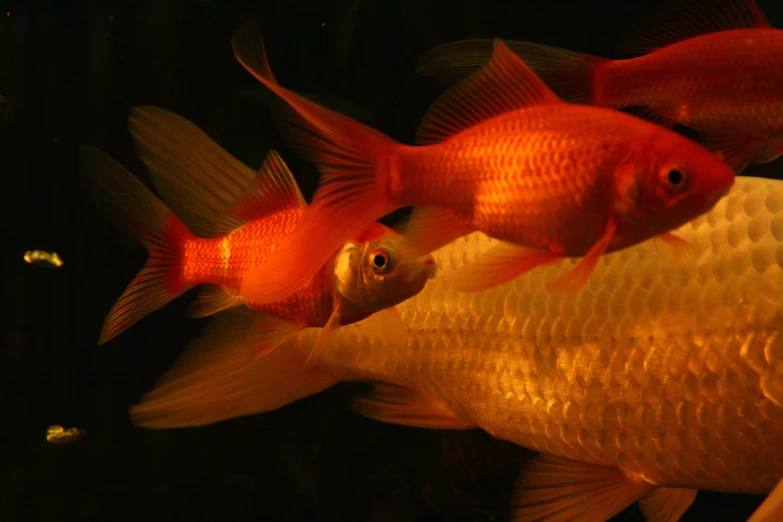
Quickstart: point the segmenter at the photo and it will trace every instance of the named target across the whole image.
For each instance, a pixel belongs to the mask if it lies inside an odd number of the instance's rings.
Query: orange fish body
[[[606,234],[606,222],[623,213],[624,196],[618,188],[637,184],[635,167],[641,162],[655,163],[656,146],[663,141],[672,141],[674,150],[681,141],[682,149],[693,148],[697,154],[689,156],[694,172],[720,163],[711,155],[693,146],[686,140],[619,112],[584,106],[553,104],[510,112],[473,127],[444,142],[425,147],[408,147],[398,153],[398,162],[388,198],[401,206],[416,205],[446,207],[468,227],[505,241],[548,250],[562,256],[583,256]],[[637,228],[630,220],[617,219],[617,230],[604,252],[621,249],[667,231],[689,220],[690,213],[656,227]],[[708,210],[722,192],[717,192],[713,199],[705,198],[697,203],[700,212]],[[663,175],[678,164],[664,161],[659,165]],[[446,161],[459,156],[460,162]],[[706,186],[700,193],[711,193]]]
[[[203,287],[190,309],[190,317],[203,317],[244,304],[263,317],[253,335],[258,340],[257,355],[263,355],[306,327],[324,327],[311,357],[316,361],[331,335],[342,326],[375,315],[383,336],[402,341],[403,330],[395,305],[420,291],[437,270],[430,255],[402,261],[394,254],[404,243],[402,234],[376,222],[369,223],[331,253],[311,278],[294,292],[277,302],[260,303],[241,297],[239,289],[249,273],[266,263],[283,239],[295,229],[305,214],[307,205],[290,171],[277,153],[270,149],[258,173],[248,169],[207,137],[201,130],[180,116],[155,107],[134,108],[130,127],[137,149],[161,195],[177,213],[112,158],[92,147],[81,148],[81,163],[87,188],[121,227],[140,240],[150,253],[146,264],[118,299],[106,318],[99,342],[105,342],[193,287]]]
[[[635,42],[625,50],[641,56],[629,59],[612,60],[530,42],[508,42],[509,48],[524,60],[552,89],[568,102],[617,108],[641,109],[645,117],[665,127],[683,125],[698,131],[698,141],[719,152],[738,174],[750,163],[768,163],[783,154],[783,71],[779,65],[783,60],[783,31],[770,27],[764,15],[753,0],[691,0],[647,29],[634,34]],[[492,41],[485,39],[446,43],[432,50],[420,59],[419,72],[450,82],[472,73],[488,62],[492,54]]]
[[[184,242],[182,270],[187,286],[217,285],[237,296],[243,279],[250,271],[264,263],[279,244],[282,238],[294,229],[304,212],[305,208],[295,208],[258,219],[224,236],[216,238],[206,238],[190,237]],[[326,264],[307,284],[285,299],[275,303],[257,304],[252,301],[243,301],[247,306],[255,310],[292,320],[305,326],[324,326],[332,312],[332,280]]]
[[[417,253],[428,253],[476,229],[505,242],[457,275],[457,287],[464,291],[480,291],[514,278],[531,269],[572,256],[584,257],[574,271],[549,287],[555,291],[572,291],[585,284],[601,255],[659,235],[678,248],[684,243],[666,233],[710,209],[734,182],[734,173],[718,157],[687,138],[638,118],[609,109],[564,104],[525,64],[498,40],[491,61],[478,73],[443,94],[427,113],[417,133],[418,146],[403,145],[373,129],[322,107],[278,85],[269,67],[260,35],[246,25],[234,35],[234,53],[245,68],[293,108],[285,128],[298,151],[322,170],[321,185],[297,229],[288,236],[268,261],[248,275],[239,290],[245,299],[268,303],[285,298],[307,281],[336,246],[368,223],[405,206],[416,206],[405,234]]]
[[[783,136],[783,69],[772,64],[783,63],[783,31],[771,28],[724,31],[691,38],[668,46],[647,55],[632,59],[611,61],[597,68],[595,100],[596,105],[615,107],[650,107],[668,120],[705,132],[733,132],[755,137]]]

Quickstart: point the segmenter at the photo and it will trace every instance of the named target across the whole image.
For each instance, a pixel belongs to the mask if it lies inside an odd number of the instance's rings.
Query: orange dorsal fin
[[[769,25],[764,14],[754,0],[689,0],[685,2],[674,2],[651,21],[643,23],[640,28],[630,33],[618,50],[621,54],[634,55],[646,54],[675,43],[695,37],[718,32],[739,29],[768,28]]]
[[[256,177],[256,172],[235,158],[211,139],[205,132],[184,117],[161,108],[152,106],[140,106],[132,109],[127,124],[133,140],[133,146],[137,156],[145,163],[149,177],[159,196],[194,233],[201,237],[210,237],[215,222],[245,190]]]
[[[438,142],[446,139],[484,121],[502,114],[527,107],[539,105],[563,103],[528,66],[499,39],[495,39],[491,60],[477,72],[444,92],[434,103],[425,115],[417,133],[416,142],[422,144]]]
[[[293,175],[278,153],[274,150],[270,150],[264,160],[256,177],[217,220],[214,225],[213,234],[220,235],[229,233],[251,222],[266,216],[286,210],[305,207],[306,203],[297,185]]]

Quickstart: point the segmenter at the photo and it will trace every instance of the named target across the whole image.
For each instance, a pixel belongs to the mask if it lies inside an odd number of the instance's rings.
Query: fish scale
[[[258,219],[223,237],[210,239],[192,238],[186,242],[184,273],[189,283],[193,285],[211,284],[238,289],[245,275],[264,262],[277,247],[282,237],[295,228],[304,212],[304,208],[295,208]],[[277,303],[259,304],[249,301],[244,302],[253,309],[296,321],[301,324],[324,324],[331,314],[333,302],[332,280],[325,271],[325,266],[303,287],[287,298]],[[227,259],[224,254],[226,247],[230,253]],[[228,245],[223,247],[227,239]]]
[[[676,233],[693,244],[697,258],[680,263],[671,257],[656,255],[656,244],[649,242],[603,257],[586,287],[574,296],[555,296],[544,291],[545,280],[569,270],[569,261],[481,293],[457,293],[440,277],[432,281],[419,296],[398,306],[410,335],[409,347],[394,349],[384,345],[364,346],[361,324],[347,329],[325,361],[341,379],[380,380],[412,388],[446,405],[453,414],[474,423],[496,437],[545,453],[589,463],[613,466],[652,485],[748,493],[768,493],[783,474],[783,342],[780,337],[783,266],[781,257],[783,229],[783,182],[739,177],[736,187],[709,214],[681,227]],[[485,235],[472,233],[433,254],[444,271],[454,270],[492,243]],[[775,262],[754,263],[756,257]],[[757,227],[753,240],[748,231]],[[726,271],[725,261],[735,265]]]

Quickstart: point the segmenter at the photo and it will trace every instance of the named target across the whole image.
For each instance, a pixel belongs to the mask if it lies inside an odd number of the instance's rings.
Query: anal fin
[[[195,318],[199,318],[206,317],[227,309],[244,304],[244,301],[238,296],[232,294],[222,287],[214,285],[210,285],[203,288],[195,300],[190,303],[187,313],[188,317]]]
[[[639,501],[639,505],[648,522],[677,522],[694,501],[698,490],[692,489],[658,487],[646,495]]]
[[[572,520],[602,522],[610,519],[655,488],[651,484],[644,482],[633,482],[618,468],[593,465],[550,455],[540,455],[532,460],[522,471],[512,493],[511,519],[516,520],[559,521]]]
[[[372,392],[355,400],[353,404],[354,410],[364,416],[384,422],[433,429],[472,429],[477,428],[474,424],[458,417],[441,402],[409,388],[397,385],[385,383],[376,383]]]
[[[471,233],[474,229],[462,220],[452,211],[438,207],[415,207],[405,228],[404,235],[410,244],[413,251],[411,255],[415,257],[431,253],[458,238]]]
[[[548,250],[524,247],[506,242],[496,242],[485,252],[479,254],[475,260],[464,265],[451,276],[451,282],[455,289],[462,292],[477,292],[492,288],[512,280],[537,267],[559,261],[562,257]]]

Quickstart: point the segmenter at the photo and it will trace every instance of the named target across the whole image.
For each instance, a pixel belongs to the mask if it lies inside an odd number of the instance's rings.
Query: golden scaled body
[[[397,306],[409,331],[408,347],[401,349],[373,342],[362,331],[361,323],[343,330],[322,362],[334,369],[339,380],[378,380],[409,387],[441,404],[455,416],[486,430],[492,435],[544,453],[621,469],[628,477],[661,486],[753,493],[769,492],[783,474],[783,338],[783,182],[753,178],[738,178],[734,189],[708,213],[675,232],[694,246],[692,258],[676,260],[661,242],[651,241],[603,257],[585,288],[574,294],[559,296],[545,292],[544,285],[572,268],[572,260],[534,271],[500,287],[481,293],[459,293],[447,287],[447,277],[439,275],[417,296]],[[433,254],[446,275],[485,249],[492,241],[478,233],[460,239]]]

